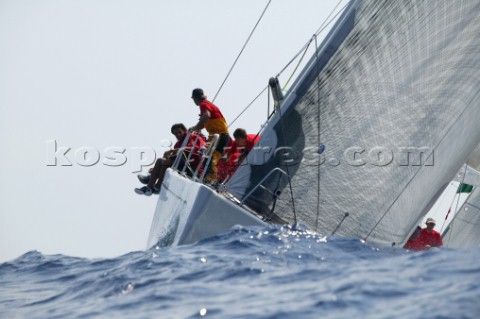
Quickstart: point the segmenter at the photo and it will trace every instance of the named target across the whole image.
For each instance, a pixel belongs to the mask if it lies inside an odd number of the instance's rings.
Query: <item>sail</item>
[[[471,185],[476,187],[480,187],[480,145],[477,146],[472,152],[469,156],[466,163],[462,166],[455,176],[454,181],[457,181],[461,183]]]
[[[448,247],[457,248],[466,248],[480,245],[480,188],[476,188],[455,215],[446,232],[443,236],[444,245]]]
[[[409,234],[431,207],[432,202],[451,180],[480,140],[480,8],[478,0],[398,1],[356,0],[351,2],[286,95],[279,109],[263,129],[260,141],[227,185],[228,190],[250,207],[266,215],[274,214],[291,223],[302,223],[322,234],[334,234],[361,238],[374,245],[403,245]]]
[[[452,180],[459,182],[463,184],[471,185],[476,187],[480,187],[480,172],[466,164],[464,164],[459,170],[455,176],[456,177]]]
[[[467,162],[468,166],[477,171],[480,171],[480,143],[472,152],[469,156],[467,160]]]

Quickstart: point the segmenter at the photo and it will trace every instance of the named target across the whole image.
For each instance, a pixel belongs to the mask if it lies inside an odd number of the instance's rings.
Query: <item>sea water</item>
[[[374,248],[357,239],[336,237],[323,237],[306,231],[274,226],[266,228],[250,227],[236,227],[229,232],[194,244],[177,247],[153,247],[145,251],[136,251],[112,259],[89,259],[58,255],[45,255],[36,251],[29,252],[12,261],[0,264],[0,318],[289,318],[480,318],[480,247],[465,249],[437,248],[423,252],[408,251],[398,248]]]

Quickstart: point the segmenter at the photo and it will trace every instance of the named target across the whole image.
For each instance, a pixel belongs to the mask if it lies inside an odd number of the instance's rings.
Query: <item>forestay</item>
[[[247,158],[248,164],[239,168],[228,185],[228,190],[258,211],[268,214],[272,211],[287,221],[303,223],[322,234],[335,234],[360,238],[377,245],[403,245],[411,232],[480,141],[480,17],[480,4],[479,0],[393,1],[358,0],[351,2],[287,94],[280,108],[261,132],[261,140]],[[278,166],[290,177],[274,171],[249,197],[245,198],[265,176]]]

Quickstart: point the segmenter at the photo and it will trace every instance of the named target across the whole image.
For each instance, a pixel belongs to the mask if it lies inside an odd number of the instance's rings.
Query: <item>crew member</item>
[[[228,131],[228,126],[224,117],[219,108],[208,100],[201,88],[195,88],[192,93],[192,98],[194,102],[200,109],[199,120],[197,124],[189,129],[190,130],[199,131],[204,128],[206,129],[209,135],[208,138],[208,142],[211,142],[214,134],[219,134],[219,138],[210,163],[205,179],[206,182],[213,183],[217,181],[217,163],[221,156],[230,139]]]

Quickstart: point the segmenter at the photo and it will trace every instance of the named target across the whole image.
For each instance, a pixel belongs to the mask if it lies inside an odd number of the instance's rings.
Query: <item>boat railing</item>
[[[180,160],[182,157],[186,148],[191,132],[189,131],[184,139],[180,148],[177,153],[177,155],[174,162],[171,167],[173,169],[177,171],[178,171],[178,167],[180,162]]]
[[[181,172],[181,175],[185,176],[186,174],[186,170],[188,166],[188,162],[189,164],[191,159],[193,153],[194,153],[193,151],[195,148],[199,140],[200,136],[200,134],[196,134],[196,137],[192,146],[190,152],[188,152],[188,156],[186,160],[187,165],[183,165],[183,168]],[[189,132],[186,139],[188,139],[190,136],[190,132]]]
[[[204,178],[209,165],[210,165],[214,152],[218,142],[219,136],[218,134],[213,135],[213,137],[211,141],[207,143],[206,147],[200,148],[200,154],[194,154],[194,150],[198,143],[201,138],[200,134],[196,134],[196,137],[192,146],[187,147],[187,145],[191,135],[195,131],[189,131],[183,141],[181,146],[178,151],[176,158],[171,168],[176,171],[180,173],[183,177],[188,177],[187,170],[193,155],[200,155],[200,160],[197,166],[193,172],[191,179],[195,181],[203,181]],[[182,158],[185,158],[185,162],[181,170],[179,168]],[[204,169],[201,171],[202,166]]]
[[[219,136],[218,134],[214,134],[212,140],[208,143],[206,144],[209,144],[207,149],[206,150],[202,155],[200,162],[197,166],[194,174],[193,175],[192,179],[198,181],[203,181],[215,151],[217,144],[218,144]],[[197,178],[200,169],[205,161],[206,160],[203,170],[201,174],[200,178]]]
[[[270,190],[263,185],[262,183],[266,180],[273,174],[276,172],[277,172],[286,176],[287,178],[288,176],[288,174],[283,170],[277,167],[277,168],[272,169],[253,189],[241,200],[240,205],[243,206],[245,201],[254,193],[254,191],[258,189],[259,187],[271,193],[273,197],[274,196],[278,196],[278,194],[274,191]]]

